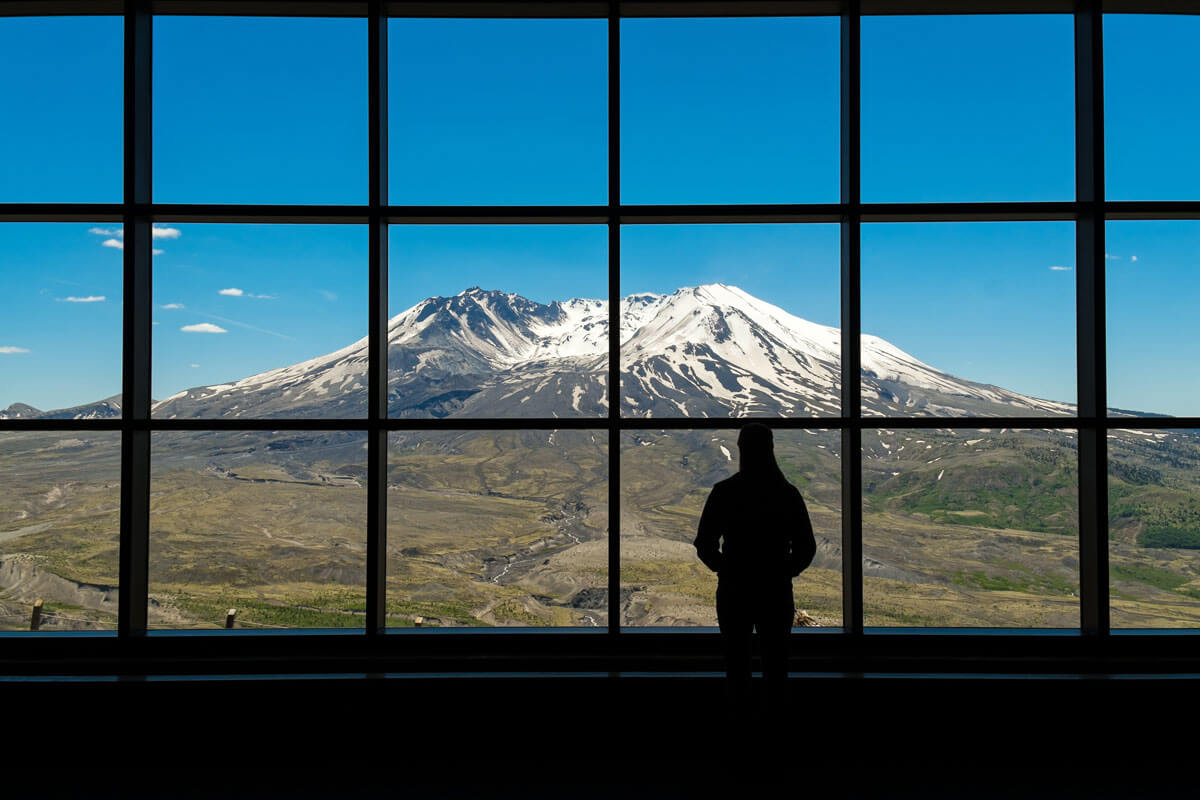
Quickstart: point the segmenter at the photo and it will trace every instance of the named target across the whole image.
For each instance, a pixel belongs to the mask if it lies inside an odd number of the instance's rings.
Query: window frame
[[[0,670],[169,672],[187,665],[200,672],[278,670],[280,654],[292,659],[286,668],[452,670],[467,655],[478,669],[697,669],[716,664],[713,629],[624,629],[610,602],[609,627],[598,630],[389,631],[385,617],[387,438],[393,430],[603,429],[609,436],[609,597],[620,596],[620,433],[654,429],[735,430],[740,419],[621,417],[619,337],[609,337],[608,419],[391,419],[387,418],[388,227],[407,224],[604,224],[608,227],[609,331],[619,331],[621,226],[642,224],[839,223],[841,231],[842,416],[766,419],[774,428],[840,429],[843,453],[860,453],[863,429],[979,428],[980,418],[864,417],[861,410],[861,227],[863,223],[961,221],[1072,221],[1076,227],[1077,416],[987,418],[988,426],[1079,431],[1080,625],[1070,630],[863,628],[863,587],[862,564],[862,459],[842,458],[843,628],[803,632],[803,659],[795,636],[793,666],[805,669],[1063,671],[1200,669],[1200,631],[1112,631],[1109,622],[1107,436],[1109,429],[1200,429],[1200,418],[1108,418],[1105,345],[1105,221],[1125,219],[1200,219],[1200,201],[1105,201],[1104,188],[1103,23],[1104,13],[1200,13],[1200,0],[1037,2],[1033,0],[764,0],[713,3],[706,0],[399,2],[379,0],[49,0],[0,2],[0,16],[122,15],[124,19],[124,189],[122,204],[0,203],[0,222],[83,222],[124,224],[123,415],[119,420],[2,420],[0,431],[119,431],[121,435],[120,601],[117,633],[0,635]],[[361,430],[368,434],[367,620],[363,630],[319,632],[147,632],[150,442],[152,431],[257,430]],[[165,420],[150,418],[152,224],[188,222],[366,224],[369,231],[369,400],[365,420]],[[620,200],[620,31],[623,18],[673,16],[832,16],[841,17],[841,182],[839,203],[759,205],[625,205]],[[388,20],[397,17],[595,18],[608,25],[608,203],[589,206],[392,206],[387,199]],[[368,24],[369,203],[362,205],[200,205],[152,202],[151,52],[155,14],[362,17]],[[862,203],[860,195],[860,26],[864,14],[1049,13],[1074,15],[1076,199],[1059,202]]]

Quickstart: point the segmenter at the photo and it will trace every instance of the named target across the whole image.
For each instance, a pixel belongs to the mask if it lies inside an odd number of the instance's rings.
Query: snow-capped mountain
[[[122,396],[118,394],[103,400],[78,406],[50,411],[42,411],[25,403],[15,403],[0,411],[0,419],[98,419],[119,418],[121,414],[121,402]]]
[[[582,298],[541,304],[515,294],[472,288],[455,296],[427,298],[389,322],[389,408],[394,417],[569,417],[606,415],[608,398],[608,302]],[[839,412],[840,330],[798,318],[733,286],[714,284],[682,288],[668,295],[636,294],[621,300],[622,413],[640,417],[760,415],[833,416]],[[154,415],[161,418],[220,417],[359,417],[366,412],[367,340],[363,339],[331,354],[224,384],[187,389],[154,405]],[[941,415],[1026,416],[1072,413],[1073,407],[957,378],[926,364],[876,336],[862,336],[864,413],[929,413]]]

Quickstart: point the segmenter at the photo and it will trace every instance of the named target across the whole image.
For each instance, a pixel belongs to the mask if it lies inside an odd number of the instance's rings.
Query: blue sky
[[[1168,221],[1115,221],[1107,223],[1107,308],[1108,398],[1110,407],[1183,415],[1200,415],[1195,349],[1200,339],[1200,294],[1196,266],[1200,259],[1200,221],[1176,220]]]
[[[1073,24],[1069,15],[1017,16],[972,15],[960,17],[871,17],[862,22],[862,199],[868,202],[1029,201],[1070,200],[1074,196],[1074,131]]]
[[[389,22],[389,194],[393,204],[605,204],[607,185],[607,26],[603,20],[475,20],[406,19]]]
[[[862,226],[862,331],[881,336],[921,360],[954,375],[1045,398],[1073,402],[1076,396],[1074,226],[1073,222],[989,223],[875,223]]]
[[[604,203],[607,183],[606,29],[599,21],[397,20],[390,23],[391,201],[416,204]],[[629,203],[830,202],[838,197],[838,22],[831,19],[638,20],[623,22],[622,196]],[[165,19],[155,20],[154,197],[160,202],[359,203],[366,201],[366,26],[362,20]],[[1071,21],[1051,16],[873,17],[863,20],[863,198],[868,201],[1065,200],[1073,195],[1073,114]],[[1070,223],[865,225],[863,231],[863,326],[929,363],[956,374],[1055,399],[1074,399],[1073,235]],[[240,377],[328,352],[366,334],[366,232],[361,226],[163,225],[156,239],[155,396]],[[0,108],[22,124],[0,126],[0,202],[120,201],[122,27],[118,18],[0,19]],[[116,225],[96,224],[0,224],[0,408],[20,400],[47,409],[100,399],[120,391],[120,236]],[[1200,18],[1115,16],[1105,20],[1108,196],[1121,199],[1198,199],[1200,166],[1192,141],[1200,123],[1193,54]],[[1125,408],[1196,415],[1200,381],[1178,361],[1192,340],[1200,227],[1187,221],[1109,224],[1110,401]],[[622,292],[659,291],[714,281],[731,283],[821,324],[838,324],[838,229],[831,225],[653,226],[627,226],[622,233]],[[425,226],[392,229],[391,313],[433,294],[454,294],[473,284],[519,292],[535,300],[606,295],[607,238],[603,226]],[[1173,334],[1156,348],[1153,333]]]

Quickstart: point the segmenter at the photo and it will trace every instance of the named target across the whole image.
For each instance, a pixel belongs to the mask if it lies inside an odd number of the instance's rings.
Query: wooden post
[[[40,629],[41,619],[41,615],[43,607],[43,599],[38,599],[34,604],[32,610],[30,626],[30,631],[37,631]]]
[[[235,608],[230,608],[228,610],[225,622],[225,629],[234,629],[236,613],[237,613]]]

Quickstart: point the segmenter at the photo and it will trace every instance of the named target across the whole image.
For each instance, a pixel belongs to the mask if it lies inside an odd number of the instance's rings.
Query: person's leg
[[[788,678],[787,660],[789,638],[795,613],[789,585],[786,597],[781,592],[779,597],[770,599],[764,605],[756,619],[762,663],[764,682],[764,707],[771,713],[782,713],[786,710]]]
[[[754,622],[745,612],[745,602],[736,590],[719,586],[717,593],[717,612],[725,658],[727,681],[727,699],[735,711],[743,711],[749,707],[751,692],[751,636]]]

